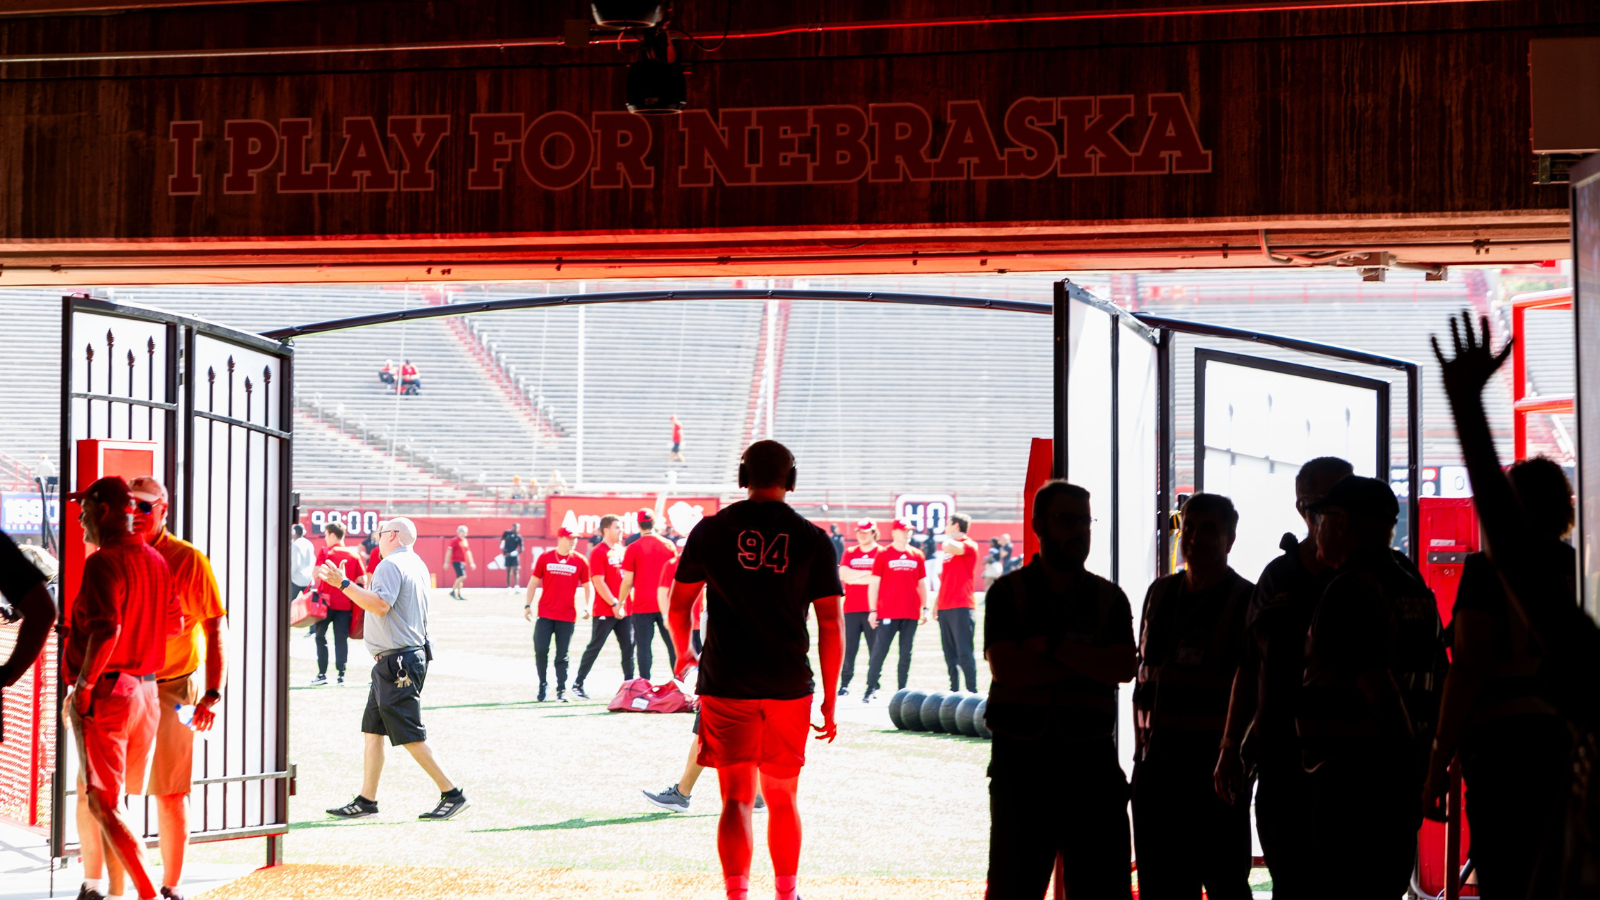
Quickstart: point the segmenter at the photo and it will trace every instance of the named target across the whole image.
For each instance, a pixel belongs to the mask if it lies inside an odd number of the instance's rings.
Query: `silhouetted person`
[[[1304,677],[1306,636],[1315,608],[1334,572],[1318,559],[1315,539],[1316,521],[1309,508],[1354,469],[1349,462],[1335,457],[1321,457],[1306,462],[1295,476],[1295,507],[1307,524],[1308,537],[1302,542],[1287,532],[1280,543],[1283,554],[1269,563],[1260,575],[1244,620],[1248,637],[1232,689],[1227,725],[1216,768],[1216,791],[1227,800],[1250,796],[1241,759],[1241,741],[1250,733],[1248,753],[1259,780],[1254,802],[1258,833],[1277,897],[1287,900],[1308,896],[1311,880],[1321,877],[1320,853],[1310,840],[1310,790],[1293,717]]]
[[[1092,521],[1087,490],[1055,479],[1042,486],[1035,495],[1032,526],[1040,542],[1040,552],[1026,566],[997,580],[987,595],[985,607],[985,653],[993,675],[985,721],[994,734],[990,767],[991,827],[987,900],[1037,900],[1044,895],[1057,854],[1063,854],[1069,896],[1087,898],[1131,897],[1127,779],[1119,766],[1115,744],[1116,686],[1135,677],[1137,664],[1129,601],[1116,585],[1083,569],[1089,553]]]
[[[1308,636],[1306,668],[1297,717],[1304,765],[1310,776],[1312,837],[1322,859],[1337,867],[1338,878],[1322,877],[1313,885],[1313,897],[1397,897],[1405,893],[1414,862],[1421,809],[1414,799],[1421,787],[1420,763],[1433,729],[1444,672],[1439,666],[1443,648],[1437,608],[1431,591],[1397,563],[1389,546],[1399,507],[1387,482],[1351,475],[1341,480],[1311,510],[1317,517],[1316,539],[1320,560],[1338,569],[1314,612]]]
[[[1499,462],[1482,403],[1482,389],[1512,350],[1509,342],[1497,354],[1490,349],[1487,317],[1481,317],[1476,330],[1466,312],[1451,320],[1453,356],[1447,361],[1434,338],[1434,349],[1454,415],[1463,458],[1470,477],[1487,556],[1499,573],[1512,615],[1520,614],[1541,646],[1540,683],[1546,698],[1571,727],[1584,751],[1573,757],[1573,773],[1584,778],[1573,783],[1561,840],[1547,843],[1542,853],[1560,857],[1563,884],[1559,890],[1566,896],[1592,896],[1595,890],[1597,854],[1593,820],[1596,784],[1591,772],[1600,720],[1600,632],[1578,605],[1570,550],[1549,538],[1548,530],[1535,525],[1536,516],[1520,501]]]
[[[7,660],[0,664],[0,690],[9,687],[21,678],[35,662],[43,648],[55,617],[55,605],[48,591],[46,576],[19,550],[9,536],[0,532],[0,608],[0,619],[9,622],[21,620],[15,643]],[[0,740],[4,733],[0,726]]]
[[[1156,580],[1147,591],[1141,618],[1140,665],[1133,699],[1137,741],[1132,791],[1133,823],[1141,898],[1194,900],[1203,888],[1211,900],[1250,900],[1249,872],[1252,860],[1248,794],[1242,791],[1225,800],[1215,792],[1213,774],[1227,714],[1231,689],[1245,641],[1244,617],[1254,586],[1227,565],[1240,517],[1230,499],[1218,494],[1196,493],[1182,507],[1180,541],[1186,566],[1182,571]]]
[[[1438,730],[1424,790],[1425,814],[1443,820],[1449,765],[1459,751],[1463,776],[1470,793],[1471,855],[1477,867],[1480,895],[1488,899],[1557,896],[1559,856],[1540,852],[1557,834],[1570,784],[1571,732],[1547,697],[1546,674],[1541,671],[1545,652],[1521,611],[1512,607],[1496,568],[1485,553],[1467,556],[1453,613],[1452,667],[1446,680]],[[1571,487],[1559,465],[1542,456],[1514,464],[1507,473],[1537,538],[1558,545],[1567,571],[1576,573],[1576,553],[1564,541],[1574,522]]]

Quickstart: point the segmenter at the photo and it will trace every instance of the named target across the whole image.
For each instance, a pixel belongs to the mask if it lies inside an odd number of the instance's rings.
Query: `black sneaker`
[[[542,682],[539,686],[536,699],[536,702],[545,702],[547,699],[547,685]]]
[[[337,685],[342,687],[345,683],[345,675],[341,672],[337,677]]]
[[[588,700],[589,697],[581,685],[575,685],[572,689],[572,694],[576,697],[583,700]]]
[[[160,889],[160,897],[164,900],[185,900],[184,896],[179,889],[171,887],[163,886]]]
[[[877,692],[869,689],[862,695],[861,702],[863,705],[870,704],[874,699],[877,693]]]
[[[756,811],[765,811],[767,807],[763,796],[758,794],[754,802],[753,809]]]
[[[86,884],[82,884],[76,900],[106,900],[106,896],[101,892],[90,887]]]
[[[837,696],[841,697],[848,696],[849,690],[847,686],[841,686],[837,692]]]
[[[377,802],[357,795],[351,802],[341,807],[325,810],[329,815],[339,818],[351,819],[369,816],[378,814],[379,808]]]
[[[647,791],[641,791],[647,801],[658,807],[672,812],[685,813],[690,809],[690,797],[683,795],[676,784],[662,791],[654,793]]]
[[[468,807],[468,802],[463,793],[457,788],[453,797],[442,793],[441,798],[437,806],[431,811],[419,815],[418,820],[446,820]]]
[[[310,686],[323,686],[328,684],[328,680],[325,674],[319,674],[310,681]]]
[[[557,701],[561,703],[566,703],[570,702],[564,689],[558,688],[556,694]]]

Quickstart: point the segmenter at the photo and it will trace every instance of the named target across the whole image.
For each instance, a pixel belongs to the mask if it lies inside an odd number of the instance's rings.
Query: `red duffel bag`
[[[307,588],[291,602],[289,610],[289,624],[293,627],[308,627],[327,617],[328,608],[318,592],[312,588]]]
[[[669,681],[660,685],[654,685],[648,679],[636,678],[623,683],[608,707],[609,711],[665,713],[694,712],[698,703],[695,698],[685,693],[677,681]]]

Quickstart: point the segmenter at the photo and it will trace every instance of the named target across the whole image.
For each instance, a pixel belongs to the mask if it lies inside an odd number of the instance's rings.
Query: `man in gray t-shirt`
[[[438,786],[442,797],[435,809],[420,815],[420,819],[448,819],[468,806],[464,794],[445,774],[426,743],[426,730],[422,722],[420,698],[431,653],[427,634],[429,571],[413,548],[417,538],[415,524],[401,516],[381,523],[376,535],[383,560],[374,571],[370,589],[355,584],[332,562],[317,568],[317,578],[335,586],[368,614],[365,621],[365,645],[374,657],[369,696],[362,723],[365,745],[363,789],[349,804],[326,811],[338,818],[356,818],[378,814],[377,791],[384,755],[384,737],[390,744],[404,747]]]

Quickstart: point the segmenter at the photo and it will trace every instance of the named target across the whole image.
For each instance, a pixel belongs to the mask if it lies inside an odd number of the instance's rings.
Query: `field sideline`
[[[587,684],[594,701],[564,704],[532,702],[537,681],[531,647],[532,624],[523,621],[520,594],[486,589],[469,591],[465,602],[451,600],[442,588],[431,593],[431,625],[436,657],[425,689],[425,719],[434,753],[468,795],[472,807],[449,822],[425,823],[414,818],[437,801],[436,791],[404,751],[390,750],[376,817],[342,823],[322,810],[344,803],[360,789],[361,717],[371,657],[353,644],[348,686],[306,687],[316,670],[314,644],[299,628],[291,636],[290,761],[298,767],[297,794],[291,799],[286,858],[292,865],[475,866],[705,874],[711,888],[719,883],[715,850],[716,780],[710,771],[695,790],[690,815],[669,814],[645,803],[639,790],[658,790],[676,781],[692,741],[690,715],[611,714],[604,707],[621,678],[614,641],[608,645]],[[972,738],[896,732],[883,709],[859,707],[867,654],[862,650],[852,696],[841,700],[839,739],[832,746],[813,741],[800,791],[806,834],[803,875],[950,879],[981,884],[986,869],[988,743]],[[932,689],[947,687],[936,626],[923,626],[918,633],[911,686]],[[261,841],[198,845],[191,856],[198,862],[260,863]],[[579,620],[571,649],[573,672],[589,633],[589,622]],[[659,683],[669,671],[659,639],[653,675]],[[756,875],[770,874],[763,846],[757,846]],[[893,693],[893,657],[885,672]],[[988,685],[980,662],[981,690]]]

